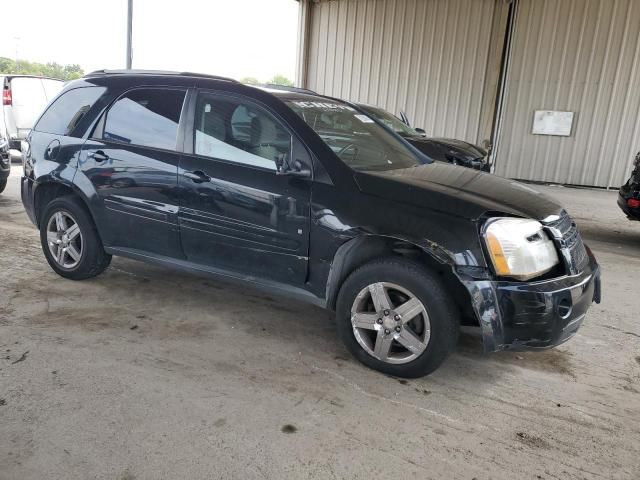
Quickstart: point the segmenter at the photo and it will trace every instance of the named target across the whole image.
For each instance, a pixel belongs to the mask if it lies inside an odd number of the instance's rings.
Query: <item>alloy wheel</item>
[[[82,257],[83,249],[83,237],[79,226],[76,220],[68,212],[59,210],[54,213],[49,219],[47,226],[47,243],[51,254],[56,263],[61,267],[68,269],[72,269],[77,266]]]
[[[430,323],[428,314],[422,302],[413,294],[401,286],[386,282],[377,282],[369,285],[361,290],[354,300],[351,311],[351,323],[355,337],[360,345],[368,354],[381,361],[393,364],[403,364],[414,360],[423,353],[429,343],[430,335]]]

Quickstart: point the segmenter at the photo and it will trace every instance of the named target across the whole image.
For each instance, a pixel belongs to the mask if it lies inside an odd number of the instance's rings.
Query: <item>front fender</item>
[[[375,258],[379,258],[388,254],[393,245],[417,249],[429,257],[432,261],[442,265],[454,266],[455,256],[441,246],[434,242],[422,240],[422,241],[397,236],[369,234],[364,233],[346,241],[336,250],[328,272],[325,295],[327,308],[334,309],[340,287],[350,272],[367,262]]]

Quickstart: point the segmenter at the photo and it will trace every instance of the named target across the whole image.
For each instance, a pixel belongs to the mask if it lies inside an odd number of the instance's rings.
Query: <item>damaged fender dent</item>
[[[453,267],[455,263],[455,255],[438,244],[429,240],[415,241],[408,238],[384,235],[362,234],[343,243],[337,250],[332,261],[326,285],[326,304],[328,309],[335,310],[335,304],[340,286],[351,271],[370,260],[387,254],[390,247],[404,245],[415,250],[419,250],[428,255],[436,262]],[[399,251],[403,247],[398,247]]]
[[[441,263],[446,264],[453,265],[454,263],[455,255],[451,252],[445,248],[438,244],[432,241],[428,240],[423,240],[419,245],[425,253],[429,254]]]
[[[475,270],[468,267],[457,267],[456,274],[469,293],[473,309],[481,327],[485,352],[505,350],[521,351],[528,350],[543,350],[562,344],[575,335],[581,325],[592,302],[599,302],[601,294],[600,269],[592,254],[588,254],[588,263],[578,275],[567,275],[527,282],[504,279],[495,281],[489,277],[483,278],[473,274]]]

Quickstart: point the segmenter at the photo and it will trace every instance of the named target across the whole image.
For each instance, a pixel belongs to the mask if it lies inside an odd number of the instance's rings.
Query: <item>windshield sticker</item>
[[[330,103],[326,102],[306,101],[295,101],[294,104],[299,107],[305,109],[318,108],[330,110],[338,110],[355,111],[355,109],[347,105],[342,104]]]
[[[363,123],[375,123],[374,120],[363,114],[357,114],[353,116]]]

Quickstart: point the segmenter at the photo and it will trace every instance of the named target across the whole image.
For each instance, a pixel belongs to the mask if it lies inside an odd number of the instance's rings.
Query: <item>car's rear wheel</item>
[[[337,301],[337,319],[339,335],[353,355],[365,365],[391,375],[413,378],[429,374],[438,368],[455,347],[458,335],[459,315],[457,308],[437,276],[421,265],[403,258],[388,258],[366,264],[352,273],[343,284]]]
[[[40,235],[43,251],[49,264],[54,271],[63,277],[75,280],[80,280],[97,276],[105,270],[111,261],[111,256],[105,252],[94,223],[80,200],[73,196],[66,196],[52,200],[45,208],[40,224]]]
[[[3,179],[5,180],[0,180],[0,193],[1,193],[5,190],[7,183],[7,179]]]

